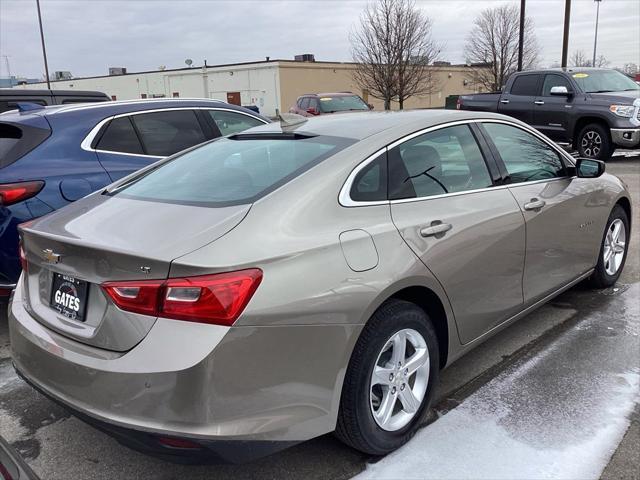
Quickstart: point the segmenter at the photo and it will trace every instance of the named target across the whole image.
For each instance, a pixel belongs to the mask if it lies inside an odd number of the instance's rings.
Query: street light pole
[[[525,25],[525,6],[526,0],[521,0],[520,11],[519,39],[518,58],[518,66],[517,70],[522,72],[523,64],[524,33]]]
[[[561,63],[561,67],[565,68],[567,65],[568,50],[569,32],[570,20],[571,0],[565,0],[564,26],[563,41],[562,58]]]
[[[36,0],[38,17],[40,33],[44,61],[46,80],[48,89],[51,89],[49,75],[48,65],[46,53],[45,43],[42,22],[41,15],[40,4],[39,0]]]
[[[596,22],[595,27],[594,47],[593,52],[593,57],[592,66],[595,67],[596,65],[596,58],[597,40],[598,32],[599,12],[599,8],[600,2],[603,0],[593,0],[596,2],[597,6]]]

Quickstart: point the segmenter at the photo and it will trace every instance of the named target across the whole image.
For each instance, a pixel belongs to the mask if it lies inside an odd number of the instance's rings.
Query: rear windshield
[[[324,113],[329,113],[345,111],[354,111],[369,110],[368,106],[362,99],[362,98],[356,95],[350,96],[320,97],[320,110]]]
[[[50,135],[50,130],[23,125],[0,122],[0,169],[5,167],[13,163],[40,144]]]
[[[351,139],[332,137],[296,137],[290,136],[258,138],[254,136],[238,136],[218,139],[182,154],[115,190],[111,195],[144,200],[202,206],[225,206],[251,203],[291,180],[310,168],[353,143]]]

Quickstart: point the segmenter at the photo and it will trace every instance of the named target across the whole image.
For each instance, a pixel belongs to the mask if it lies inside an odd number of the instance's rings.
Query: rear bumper
[[[126,447],[173,463],[188,464],[244,463],[272,454],[294,445],[300,442],[272,441],[229,441],[211,440],[169,436],[194,443],[192,448],[171,447],[161,442],[163,436],[133,429],[119,426],[100,420],[80,411],[52,396],[24,375],[16,368],[17,374],[28,384],[43,395],[64,408],[79,419],[110,436]]]
[[[356,325],[241,327],[231,328],[159,319],[146,337],[134,349],[124,353],[102,350],[82,344],[49,330],[34,319],[24,307],[20,282],[9,309],[9,329],[15,369],[29,382],[50,397],[134,448],[152,453],[158,445],[158,436],[186,438],[205,446],[205,452],[214,452],[214,457],[228,461],[242,461],[333,431],[335,427],[343,378],[351,351],[362,326]],[[233,454],[236,445],[250,444],[252,454],[244,457]]]
[[[615,145],[626,148],[635,148],[640,146],[640,128],[611,128],[611,134],[612,140]]]

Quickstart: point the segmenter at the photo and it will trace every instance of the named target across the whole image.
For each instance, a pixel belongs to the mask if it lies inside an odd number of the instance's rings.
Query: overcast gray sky
[[[205,58],[210,65],[276,58],[292,58],[295,54],[314,53],[317,60],[350,61],[348,34],[367,2],[358,0],[326,1],[224,0],[41,0],[41,5],[50,72],[69,69],[75,77],[106,74],[109,66],[124,66],[130,71],[152,70],[161,65],[171,68],[184,67],[185,58],[194,59],[194,65],[201,65]],[[0,76],[7,76],[6,55],[13,75],[42,77],[43,70],[35,0],[0,0]],[[640,0],[603,0],[601,4],[598,49],[615,67],[630,62],[640,64]],[[445,44],[442,59],[457,63],[464,62],[464,42],[478,12],[485,8],[511,2],[503,0],[483,1],[422,0],[417,3],[434,21],[434,36]],[[527,13],[534,21],[537,38],[541,48],[541,67],[560,61],[564,4],[564,0],[527,0]],[[570,52],[582,48],[590,59],[592,54],[596,7],[593,0],[572,0]]]

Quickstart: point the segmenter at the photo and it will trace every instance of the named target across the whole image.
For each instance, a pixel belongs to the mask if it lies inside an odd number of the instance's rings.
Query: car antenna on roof
[[[307,118],[301,115],[290,113],[278,113],[277,117],[280,123],[280,125],[283,131],[292,130],[296,127],[303,124],[307,122]]]
[[[19,112],[26,112],[44,109],[44,106],[39,104],[27,102],[20,102],[16,104]]]

